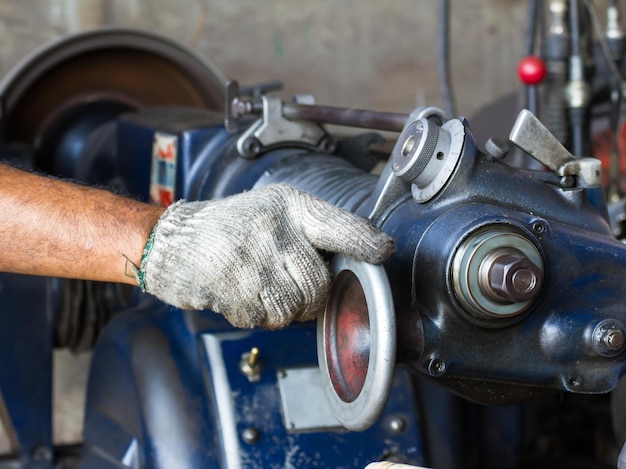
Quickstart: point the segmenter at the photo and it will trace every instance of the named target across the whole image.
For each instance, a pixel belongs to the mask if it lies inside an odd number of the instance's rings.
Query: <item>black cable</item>
[[[525,38],[525,47],[524,52],[525,56],[535,55],[538,18],[540,0],[529,0],[527,22]]]
[[[438,44],[438,65],[440,89],[444,103],[444,108],[452,118],[456,116],[456,107],[453,87],[451,79],[450,66],[450,0],[439,0]]]
[[[614,81],[617,88],[621,90],[625,87],[624,78],[620,70],[616,64],[614,58],[607,40],[602,31],[602,27],[599,20],[592,3],[590,0],[584,0],[584,5],[585,5],[597,40],[610,72],[612,80]]]
[[[585,105],[581,107],[578,104],[577,107],[570,107],[569,112],[571,135],[572,140],[571,145],[571,150],[572,154],[579,157],[590,155],[590,148],[589,107]],[[569,0],[571,54],[570,55],[570,83],[576,83],[585,81],[582,59],[582,53],[580,27],[581,29],[580,18],[579,4],[578,0]]]
[[[570,26],[570,37],[572,49],[571,52],[572,55],[581,55],[580,36],[579,6],[578,0],[569,0]]]

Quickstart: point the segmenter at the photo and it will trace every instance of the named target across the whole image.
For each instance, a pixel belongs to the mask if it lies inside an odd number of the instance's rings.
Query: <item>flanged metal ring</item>
[[[395,369],[396,343],[395,315],[391,290],[384,267],[361,262],[336,254],[331,264],[335,279],[332,286],[325,313],[318,319],[317,334],[317,346],[322,382],[329,405],[337,420],[345,427],[354,431],[363,431],[374,424],[382,412],[389,396]]]
[[[499,320],[514,317],[528,310],[535,301],[535,298],[514,302],[503,302],[497,301],[490,297],[481,286],[481,267],[485,259],[494,251],[504,248],[512,248],[528,258],[539,270],[543,271],[544,265],[541,253],[529,239],[512,227],[507,225],[497,224],[484,227],[471,234],[460,246],[455,254],[452,265],[452,280],[455,296],[467,312],[471,315],[478,318]]]

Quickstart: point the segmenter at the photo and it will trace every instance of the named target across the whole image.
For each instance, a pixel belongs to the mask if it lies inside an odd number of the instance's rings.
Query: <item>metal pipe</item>
[[[439,79],[441,92],[445,105],[445,110],[452,116],[456,116],[456,106],[453,86],[451,77],[450,62],[450,0],[440,0],[439,5],[438,42],[438,61]]]
[[[294,120],[303,119],[320,123],[331,124],[353,127],[379,130],[384,131],[401,132],[409,116],[401,113],[382,112],[367,110],[335,107],[331,106],[308,105],[300,104],[287,103],[283,105],[282,112],[285,118]]]

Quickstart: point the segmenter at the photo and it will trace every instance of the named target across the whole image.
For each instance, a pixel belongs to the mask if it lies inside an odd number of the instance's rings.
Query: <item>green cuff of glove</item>
[[[155,233],[159,223],[157,222],[150,235],[144,248],[139,268],[137,269],[135,273],[138,284],[142,292],[146,293],[145,276],[145,268],[148,256],[150,253],[154,244]]]

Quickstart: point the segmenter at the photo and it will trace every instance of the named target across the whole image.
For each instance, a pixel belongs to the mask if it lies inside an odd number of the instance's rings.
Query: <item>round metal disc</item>
[[[340,423],[349,430],[362,431],[374,424],[381,414],[388,399],[395,369],[396,339],[395,314],[391,290],[384,267],[357,261],[337,254],[331,264],[335,277],[325,312],[318,320],[317,336],[318,357],[323,385],[330,408]]]
[[[73,108],[96,101],[106,100],[128,110],[159,106],[184,106],[223,110],[223,77],[213,65],[189,49],[166,38],[148,32],[115,28],[103,28],[66,37],[38,49],[19,63],[0,84],[0,99],[2,99],[4,140],[32,143],[55,121],[55,117],[66,113]]]

